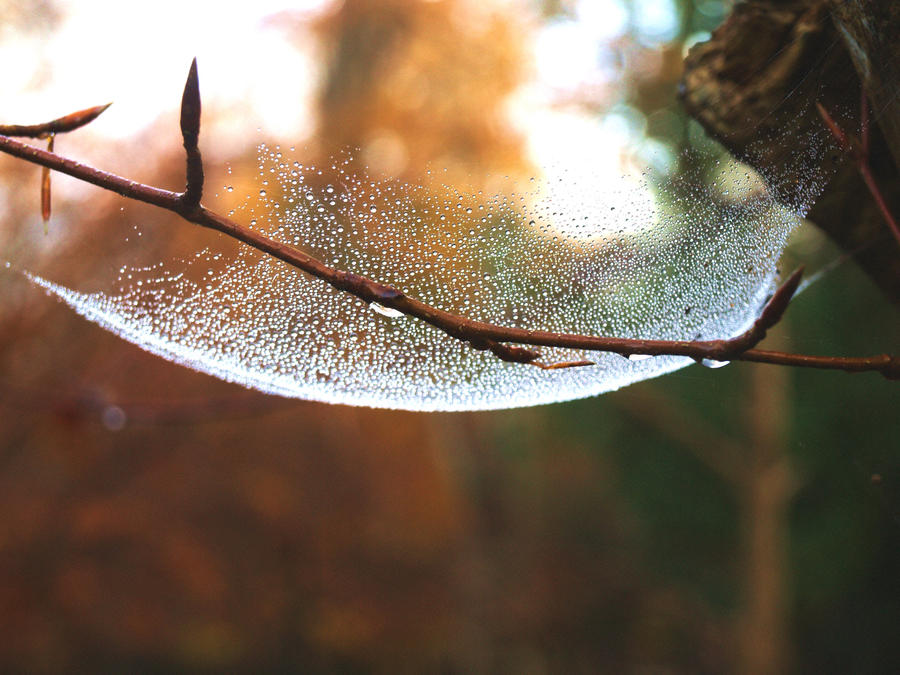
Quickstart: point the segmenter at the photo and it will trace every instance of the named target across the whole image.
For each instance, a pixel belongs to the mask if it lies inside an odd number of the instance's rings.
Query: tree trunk
[[[804,164],[811,138],[821,138],[825,127],[814,103],[820,102],[847,132],[858,133],[862,86],[872,106],[870,165],[892,212],[896,214],[900,205],[900,97],[897,52],[900,33],[900,3],[872,0],[749,0],[738,5],[707,42],[694,46],[686,60],[681,96],[689,113],[716,139],[738,157],[759,170],[779,198],[791,204],[801,200],[796,188],[804,184],[810,168]],[[833,176],[807,216],[845,251],[857,253],[854,257],[894,304],[900,305],[900,251],[852,162],[832,143],[821,168]]]
[[[747,466],[743,472],[740,486],[741,521],[744,549],[743,609],[738,626],[739,658],[736,671],[739,675],[777,675],[790,671],[787,572],[788,514],[798,480],[787,450],[786,440],[790,416],[789,369],[755,368],[751,372],[751,396],[746,423],[749,434]]]

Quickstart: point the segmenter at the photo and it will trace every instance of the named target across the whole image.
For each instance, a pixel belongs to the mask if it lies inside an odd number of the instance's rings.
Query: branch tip
[[[62,133],[79,128],[93,121],[109,108],[113,102],[81,110],[53,121],[54,127],[50,134]]]
[[[804,266],[799,266],[776,291],[766,304],[757,322],[763,329],[771,328],[780,320],[787,308],[801,281],[804,271]]]
[[[43,123],[31,125],[0,125],[0,135],[19,137],[46,139],[56,134],[64,133],[75,130],[90,123],[112,105],[112,102],[106,104],[77,111],[56,119]]]
[[[180,125],[186,148],[189,144],[196,146],[199,137],[201,106],[196,58],[194,58],[190,67],[183,93],[181,108]]]
[[[190,67],[183,93],[181,108],[180,125],[183,138],[183,144],[187,155],[186,160],[186,189],[182,196],[182,204],[188,208],[197,207],[201,201],[204,176],[201,155],[198,147],[201,111],[201,103],[196,58],[194,58]]]

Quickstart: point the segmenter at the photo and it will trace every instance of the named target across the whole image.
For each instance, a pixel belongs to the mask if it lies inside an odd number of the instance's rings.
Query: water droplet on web
[[[101,415],[101,420],[104,427],[111,431],[121,431],[125,426],[128,418],[122,408],[113,405],[109,405],[104,408]]]
[[[368,307],[376,313],[389,318],[401,318],[405,316],[403,313],[393,308],[387,307],[375,302],[371,302]]]

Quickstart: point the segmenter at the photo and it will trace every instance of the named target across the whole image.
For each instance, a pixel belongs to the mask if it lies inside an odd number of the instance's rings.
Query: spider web
[[[803,211],[779,205],[750,170],[732,161],[722,168],[716,181],[648,184],[624,196],[616,191],[636,189],[632,181],[611,187],[586,177],[555,172],[556,181],[529,180],[522,190],[489,196],[459,192],[428,175],[413,183],[377,180],[356,171],[349,155],[319,169],[285,156],[279,147],[260,147],[259,160],[265,218],[271,237],[296,245],[336,267],[374,278],[446,311],[497,324],[553,331],[636,338],[700,340],[732,337],[750,326],[776,284],[776,264]],[[268,393],[327,402],[415,410],[476,410],[543,404],[599,394],[689,365],[685,357],[630,359],[614,354],[542,347],[542,361],[593,360],[594,366],[551,371],[501,361],[416,320],[364,303],[246,247],[222,269],[211,269],[217,254],[205,250],[188,259],[121,271],[117,293],[81,293],[36,276],[30,278],[87,318],[148,351],[197,370]],[[823,179],[814,169],[801,193],[810,201]]]

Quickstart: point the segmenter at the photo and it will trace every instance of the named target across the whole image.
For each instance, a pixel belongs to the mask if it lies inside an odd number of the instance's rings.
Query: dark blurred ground
[[[599,398],[540,408],[493,413],[411,414],[297,402],[247,391],[155,358],[84,321],[9,274],[0,286],[0,670],[285,669],[309,672],[773,672],[891,672],[900,668],[895,628],[900,620],[900,416],[900,388],[879,378],[738,365],[714,371],[694,367]],[[434,158],[465,176],[527,172],[520,140],[500,123],[503,101],[526,76],[520,27],[500,14],[477,32],[451,20],[454,2],[349,1],[317,29],[333,61],[321,94],[320,157],[350,144],[400,177]],[[149,260],[222,242],[159,214],[91,191],[89,205],[57,201],[55,216],[76,234],[45,254],[35,233],[38,172],[3,157],[0,170],[6,190],[3,245],[26,266],[90,288],[130,259],[118,233],[124,222],[142,222],[142,248]],[[843,355],[897,350],[900,325],[897,314],[851,266],[845,266],[798,298],[774,340],[792,349]],[[682,40],[715,22],[716,12],[684,4],[680,34],[664,49],[634,49],[635,58],[663,64],[632,85],[629,102],[652,119],[678,113],[672,98]],[[151,163],[140,159],[142,180],[177,186],[183,163],[173,127],[171,147]],[[226,159],[233,164],[235,193],[248,193],[257,162],[250,147],[245,158],[209,158],[212,173]],[[809,236],[796,257],[828,258],[828,246]],[[412,110],[402,102],[409,81],[431,83]],[[678,148],[686,126],[672,125],[659,136]],[[546,5],[548,18],[567,10],[564,2]]]

